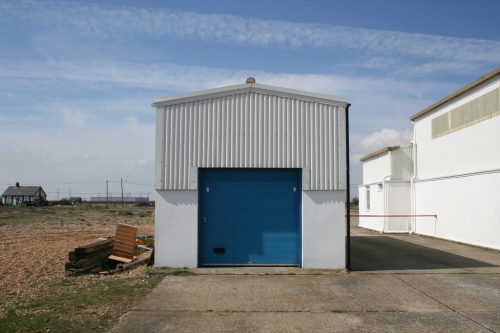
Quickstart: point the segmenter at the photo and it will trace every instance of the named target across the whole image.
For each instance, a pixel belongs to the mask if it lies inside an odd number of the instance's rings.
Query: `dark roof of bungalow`
[[[6,191],[1,195],[4,196],[32,196],[36,194],[40,188],[41,190],[41,186],[9,186]]]

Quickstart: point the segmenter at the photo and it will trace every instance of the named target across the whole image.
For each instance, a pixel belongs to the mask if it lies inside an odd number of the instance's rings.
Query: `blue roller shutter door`
[[[200,261],[202,265],[299,265],[300,252],[301,178],[301,169],[200,169],[200,212],[199,216],[200,234]]]

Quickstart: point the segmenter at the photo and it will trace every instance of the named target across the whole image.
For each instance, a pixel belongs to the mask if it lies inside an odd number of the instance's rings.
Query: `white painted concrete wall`
[[[425,122],[421,124],[416,125],[417,141],[417,148],[418,178],[422,180],[432,178],[497,169],[500,168],[500,123],[500,115],[488,120],[458,131],[433,140],[428,139],[430,135],[430,123]]]
[[[389,151],[364,161],[363,164],[363,184],[369,184],[382,182],[385,177],[391,174],[391,161]]]
[[[379,184],[370,184],[372,185],[360,186],[359,189],[359,215],[380,215],[384,214],[384,191],[379,189]],[[359,217],[359,226],[365,228],[377,231],[382,231],[384,226],[384,217]],[[370,186],[370,191],[371,201],[369,211],[367,208],[366,186]],[[382,179],[379,179],[379,182],[382,183]]]
[[[386,152],[364,161],[363,164],[363,185],[359,186],[359,215],[379,215],[384,214],[384,192],[380,189],[379,184],[381,184],[386,176],[390,175],[391,171],[391,165],[390,152]],[[377,231],[382,231],[384,226],[384,217],[360,217],[358,226]],[[367,207],[367,187],[370,187],[370,208]]]
[[[378,184],[366,185],[370,187],[370,191],[371,199],[370,210],[367,209],[366,200],[366,186],[360,186],[359,191],[360,195],[359,210],[359,215],[376,215],[411,214],[411,191],[410,182],[404,181],[385,181],[385,187],[380,188]],[[359,217],[359,226],[365,228],[377,231],[394,232],[408,232],[411,221],[411,217]]]
[[[470,173],[487,170],[500,169],[500,115],[432,140],[432,119],[457,108],[476,98],[500,87],[500,81],[492,82],[488,81],[458,99],[453,100],[440,107],[435,111],[416,119],[414,128],[417,147],[417,175],[419,180]]]
[[[309,268],[345,268],[345,191],[303,191],[302,223],[302,267]],[[155,267],[198,267],[198,191],[162,190],[156,190],[155,260]]]
[[[156,217],[155,224],[155,267],[197,267],[198,263],[198,191],[164,190],[157,190],[155,198]]]
[[[345,191],[303,191],[302,244],[302,267],[307,268],[345,268]]]
[[[500,77],[496,76],[476,87],[440,106],[436,110],[414,120],[415,137],[417,145],[417,180],[415,184],[416,214],[438,214],[437,219],[432,217],[417,217],[414,228],[417,233],[500,250],[500,116],[494,116],[448,134],[432,139],[432,120],[465,105],[486,94],[495,94],[500,87]]]
[[[411,215],[411,186],[410,182],[388,181],[386,184],[387,208],[386,215]],[[409,232],[411,225],[411,217],[386,217],[386,228],[385,232]]]
[[[417,198],[416,205],[418,214],[438,214],[437,219],[430,217],[422,217],[416,218],[416,233],[447,239],[500,250],[500,172],[495,173],[453,178],[435,181],[419,182],[415,184]]]

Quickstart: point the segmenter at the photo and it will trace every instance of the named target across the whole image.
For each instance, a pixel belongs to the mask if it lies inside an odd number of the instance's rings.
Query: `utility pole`
[[[121,177],[121,195],[122,207],[124,207],[124,203],[123,192],[123,181]]]
[[[108,189],[108,181],[106,181],[106,208],[108,208],[108,198],[109,194]]]

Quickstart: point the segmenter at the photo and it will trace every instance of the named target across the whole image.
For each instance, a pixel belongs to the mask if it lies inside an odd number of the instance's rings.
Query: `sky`
[[[387,146],[410,144],[413,134],[411,116],[494,69],[500,66],[500,1],[424,0],[417,1],[377,0],[255,0],[250,2],[234,0],[106,1],[47,1],[1,0],[0,5],[0,192],[14,184],[43,186],[50,201],[76,195],[85,198],[106,196],[106,181],[112,196],[121,196],[121,179],[125,196],[154,196],[155,109],[150,105],[154,98],[244,83],[249,76],[255,77],[257,83],[345,97],[350,104],[351,196],[357,196],[357,185],[362,183],[362,165],[359,158]]]

